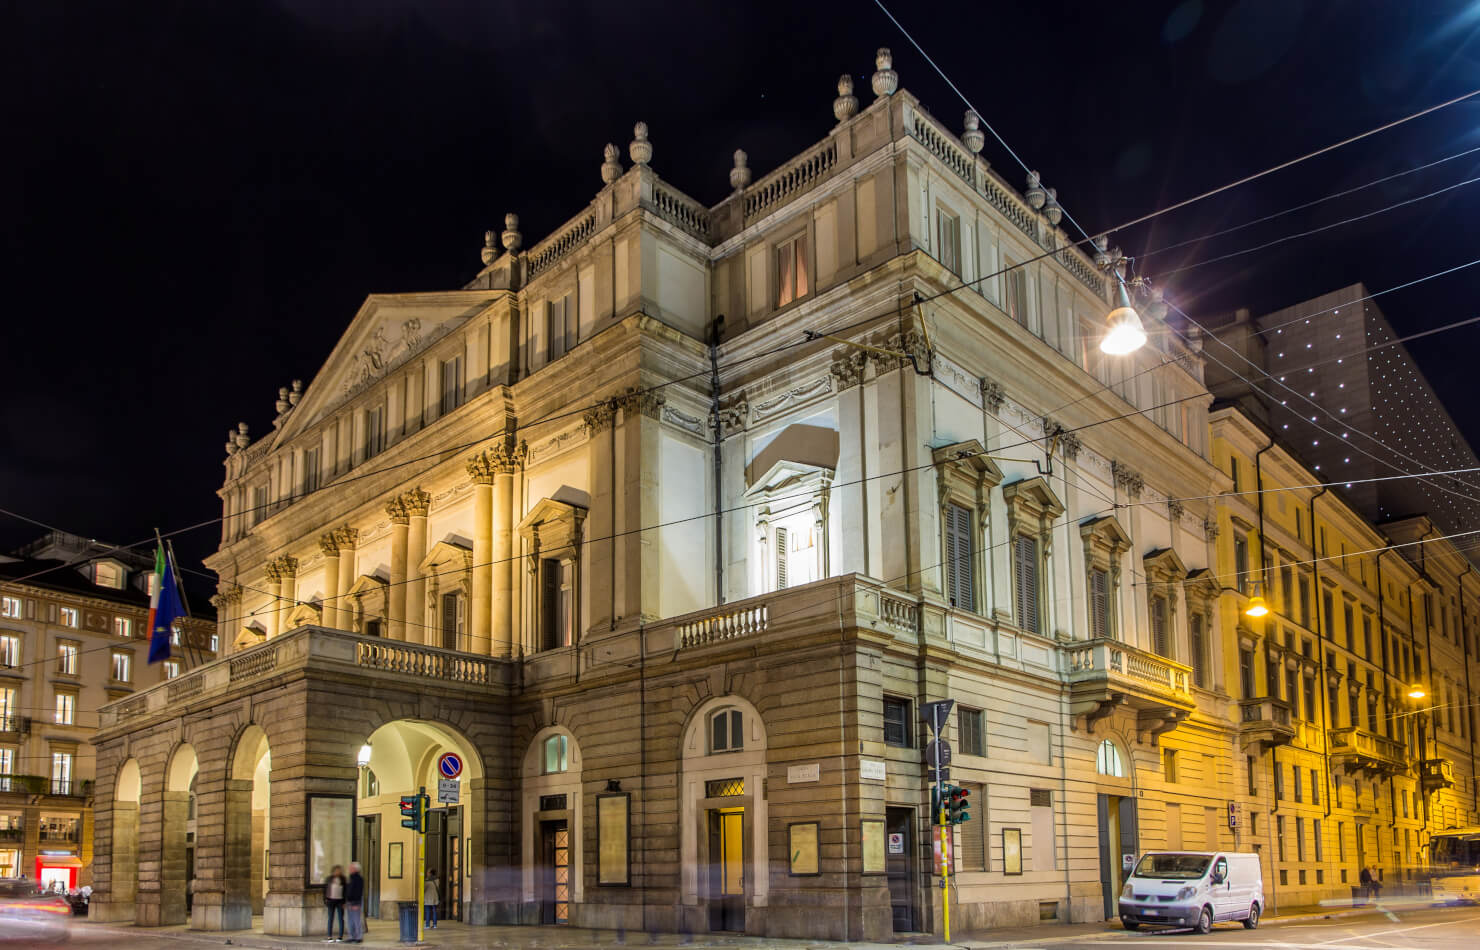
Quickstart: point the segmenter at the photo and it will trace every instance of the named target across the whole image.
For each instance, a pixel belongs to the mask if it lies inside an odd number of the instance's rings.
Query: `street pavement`
[[[970,950],[1050,948],[1065,950],[1108,947],[1123,950],[1203,950],[1210,947],[1273,948],[1277,950],[1475,950],[1480,947],[1480,907],[1341,911],[1267,919],[1258,930],[1248,931],[1238,924],[1220,924],[1206,937],[1186,931],[1125,931],[1112,923],[1040,927],[956,935],[950,946]],[[587,948],[658,947],[703,950],[886,950],[909,946],[943,946],[929,934],[906,937],[890,945],[709,935],[691,937],[547,927],[470,927],[445,922],[438,930],[428,932],[425,947],[455,950],[482,948],[506,950],[583,950]],[[337,947],[320,939],[265,936],[259,932],[201,933],[180,928],[138,929],[77,921],[65,950],[202,950],[227,946],[255,950],[320,950]],[[373,920],[363,950],[401,947],[393,923]],[[26,950],[41,950],[41,945],[25,941]],[[0,932],[0,948],[11,945]]]

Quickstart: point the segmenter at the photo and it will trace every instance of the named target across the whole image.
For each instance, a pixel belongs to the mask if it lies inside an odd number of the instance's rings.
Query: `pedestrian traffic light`
[[[947,816],[946,820],[948,824],[959,824],[970,820],[969,805],[970,792],[965,788],[958,786],[948,786],[946,805]]]
[[[401,826],[410,829],[420,832],[424,830],[424,821],[425,817],[423,805],[423,796],[418,794],[410,796],[402,796],[399,803],[402,817]]]

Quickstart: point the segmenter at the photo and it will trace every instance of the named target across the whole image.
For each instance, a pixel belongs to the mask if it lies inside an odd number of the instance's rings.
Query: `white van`
[[[1209,932],[1214,921],[1241,921],[1248,930],[1257,927],[1265,901],[1259,856],[1251,853],[1195,852],[1151,852],[1140,857],[1119,898],[1119,916],[1126,929],[1135,930],[1142,924],[1192,928],[1201,933]]]

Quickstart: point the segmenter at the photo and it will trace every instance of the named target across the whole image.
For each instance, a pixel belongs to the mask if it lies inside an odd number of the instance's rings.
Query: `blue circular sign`
[[[438,763],[439,772],[445,779],[456,779],[461,773],[463,766],[460,756],[455,753],[446,753],[441,756]]]

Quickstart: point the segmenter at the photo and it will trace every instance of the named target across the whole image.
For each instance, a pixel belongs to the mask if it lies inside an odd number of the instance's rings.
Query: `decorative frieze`
[[[961,366],[943,355],[936,353],[931,364],[934,378],[948,389],[965,399],[978,408],[982,407],[982,388],[980,379],[970,374]]]
[[[1116,460],[1112,462],[1111,469],[1115,484],[1125,492],[1129,499],[1133,501],[1139,499],[1145,487],[1144,479],[1141,473]]]
[[[751,422],[759,422],[829,393],[833,392],[833,376],[829,374],[803,384],[765,401],[755,404],[751,411]]]
[[[1045,416],[1041,420],[1041,425],[1046,439],[1048,439],[1051,447],[1056,446],[1066,460],[1076,461],[1082,449],[1082,443],[1078,436],[1051,417]]]
[[[706,428],[703,420],[697,417],[690,416],[670,406],[664,405],[661,415],[662,420],[686,431],[702,436],[706,435]]]

